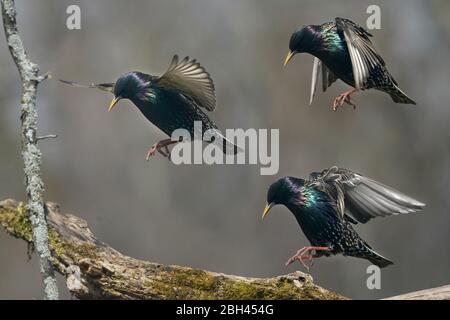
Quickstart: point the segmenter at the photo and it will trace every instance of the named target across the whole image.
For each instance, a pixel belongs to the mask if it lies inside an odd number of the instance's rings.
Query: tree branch
[[[47,78],[46,74],[40,78],[38,65],[30,61],[25,50],[18,32],[16,17],[16,12],[14,0],[1,0],[1,7],[3,22],[7,43],[13,59],[20,73],[22,85],[21,112],[21,129],[22,155],[24,166],[26,188],[28,199],[27,209],[31,223],[35,248],[39,258],[41,273],[43,277],[44,291],[46,299],[58,299],[58,290],[54,271],[51,263],[49,260],[51,256],[48,244],[48,233],[43,201],[44,184],[41,178],[41,153],[37,145],[37,121],[38,117],[36,103],[37,88],[39,83]]]
[[[170,266],[135,259],[122,254],[97,239],[89,229],[86,221],[72,215],[61,214],[58,205],[47,202],[46,208],[49,225],[49,240],[53,264],[60,273],[66,277],[68,288],[73,295],[81,299],[246,299],[346,299],[340,295],[329,291],[314,284],[310,275],[299,272],[272,278],[251,278],[228,275],[208,271],[177,266]],[[12,235],[32,244],[32,235],[30,223],[24,207],[13,200],[0,201],[0,224]]]
[[[384,300],[450,300],[450,285],[445,286],[414,292],[387,298]]]

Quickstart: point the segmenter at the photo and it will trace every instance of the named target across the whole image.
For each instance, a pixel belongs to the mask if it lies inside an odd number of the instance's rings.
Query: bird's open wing
[[[313,64],[313,68],[311,86],[311,90],[309,106],[310,104],[311,106],[315,95],[317,84],[318,77],[320,72],[321,67],[322,69],[322,64],[321,60],[316,57],[314,57]]]
[[[335,19],[338,31],[343,33],[350,55],[355,83],[355,88],[359,90],[363,89],[366,82],[372,70],[380,66],[385,66],[385,62],[376,51],[370,39],[373,36],[363,28],[348,19],[340,18]]]
[[[314,57],[313,66],[312,79],[311,86],[310,105],[312,104],[316,91],[318,78],[320,73],[321,70],[322,72],[322,89],[324,93],[337,79],[337,78],[334,73],[329,70],[327,66],[319,59],[316,57]]]
[[[366,177],[348,170],[333,167],[319,174],[315,172],[316,178],[335,186],[338,189],[342,189],[344,197],[344,213],[354,218],[359,222],[364,223],[375,217],[383,217],[392,215],[407,214],[421,210],[426,205],[392,188]]]
[[[114,93],[114,89],[115,83],[108,83],[94,84],[94,83],[87,85],[82,84],[70,81],[60,79],[59,81],[63,83],[67,84],[74,87],[87,88],[92,88],[99,89],[99,90],[111,93]]]
[[[209,111],[214,111],[216,104],[216,100],[214,83],[209,74],[196,60],[191,60],[187,57],[180,61],[179,60],[177,55],[175,55],[166,73],[164,74],[155,81],[155,85],[165,89],[181,93],[195,102],[199,106],[204,108]]]
[[[326,193],[330,198],[334,200],[338,214],[343,219],[345,215],[345,203],[344,190],[339,182],[340,176],[336,172],[335,167],[331,167],[331,168],[323,170],[322,172],[315,172],[311,173],[309,179],[312,184],[319,190]]]

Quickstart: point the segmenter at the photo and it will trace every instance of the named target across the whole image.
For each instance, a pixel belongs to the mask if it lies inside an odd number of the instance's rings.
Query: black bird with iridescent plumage
[[[134,103],[147,119],[169,136],[177,129],[186,129],[190,134],[192,139],[196,137],[202,137],[208,129],[215,138],[219,137],[223,142],[222,146],[223,153],[237,153],[240,149],[225,138],[220,132],[215,124],[204,111],[214,111],[216,104],[215,87],[209,73],[195,60],[191,60],[187,57],[180,61],[177,55],[175,55],[167,71],[161,76],[155,76],[136,71],[123,74],[115,83],[92,84],[87,86],[73,82],[62,80],[61,81],[72,86],[94,88],[111,93],[115,96],[107,110],[111,111],[121,99],[129,99]],[[147,160],[157,151],[165,156],[169,156],[168,146],[178,142],[170,139],[165,139],[153,145],[147,155]],[[195,132],[194,122],[202,122],[202,132]]]
[[[317,81],[321,70],[323,92],[337,80],[340,79],[354,88],[338,96],[333,103],[333,111],[345,103],[355,106],[350,99],[351,94],[361,90],[374,89],[388,93],[395,103],[408,104],[417,104],[400,90],[397,83],[387,70],[384,60],[377,52],[370,39],[372,35],[363,28],[350,20],[342,18],[336,18],[334,22],[329,22],[319,25],[309,25],[299,28],[292,34],[289,45],[289,52],[285,60],[285,66],[296,53],[308,53],[314,56],[314,61],[311,90],[310,105],[315,95]]]
[[[286,264],[288,265],[297,260],[309,269],[305,261],[310,261],[314,258],[339,254],[366,259],[372,263],[382,268],[394,263],[377,253],[357,234],[351,224],[366,223],[372,218],[411,213],[421,210],[425,205],[391,188],[371,179],[346,169],[332,167],[321,172],[313,172],[308,180],[291,177],[283,177],[271,185],[268,191],[267,202],[263,215],[263,219],[274,205],[284,205],[293,213],[300,226],[311,245],[299,250]]]

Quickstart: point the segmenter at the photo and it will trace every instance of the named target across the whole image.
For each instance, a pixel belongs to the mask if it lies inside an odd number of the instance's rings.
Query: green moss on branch
[[[49,242],[54,265],[60,273],[66,276],[69,289],[77,298],[90,299],[97,298],[112,299],[270,299],[344,299],[344,297],[315,285],[309,275],[300,272],[273,278],[250,278],[228,275],[202,270],[176,266],[168,266],[139,260],[123,255],[97,239],[88,228],[85,221],[74,216],[61,214],[57,205],[49,203],[46,207],[50,226],[49,235]],[[12,235],[31,243],[32,239],[31,227],[24,206],[12,200],[0,202],[0,224]]]

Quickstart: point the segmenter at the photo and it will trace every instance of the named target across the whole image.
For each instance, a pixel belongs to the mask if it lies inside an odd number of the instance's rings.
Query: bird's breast
[[[355,85],[354,81],[353,70],[350,56],[347,49],[341,51],[333,52],[329,52],[321,54],[319,58],[327,67],[331,71],[340,79],[350,86],[354,86]]]
[[[288,207],[291,212],[293,212],[303,232],[312,245],[319,246],[330,246],[330,245],[338,242],[342,238],[343,230],[343,225],[341,220],[334,212],[330,212],[331,208],[321,208],[317,206],[306,208],[302,207],[289,205]]]
[[[216,127],[205,113],[185,98],[180,95],[166,94],[157,94],[155,99],[140,99],[133,102],[147,119],[169,136],[171,136],[173,131],[180,129],[186,129],[193,137],[194,133],[194,123],[197,121],[201,122],[203,131]]]

